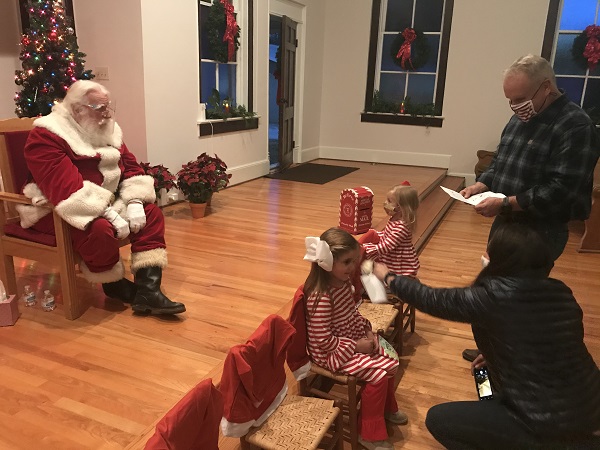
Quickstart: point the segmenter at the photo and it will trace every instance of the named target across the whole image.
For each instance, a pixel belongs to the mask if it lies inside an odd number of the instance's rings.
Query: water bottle
[[[54,310],[56,306],[54,297],[53,296],[48,289],[44,291],[44,296],[42,300],[42,309],[45,311],[50,311]]]
[[[21,298],[22,298],[23,302],[24,302],[25,306],[30,307],[34,306],[37,302],[35,294],[31,289],[29,285],[25,285],[27,286],[24,286],[24,292]]]

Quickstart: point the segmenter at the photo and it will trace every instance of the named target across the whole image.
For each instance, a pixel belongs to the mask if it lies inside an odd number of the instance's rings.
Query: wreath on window
[[[585,30],[576,37],[573,43],[571,51],[575,61],[577,63],[583,68],[587,69],[594,70],[600,59],[600,26],[596,25],[590,25],[585,28]]]
[[[430,53],[430,45],[423,33],[412,28],[407,28],[398,34],[391,45],[390,54],[395,64],[408,71],[415,70],[425,65],[429,59]]]
[[[210,7],[206,24],[207,35],[209,47],[212,51],[214,60],[225,63],[233,60],[236,52],[239,47],[240,28],[236,21],[234,7],[228,0],[214,0],[212,6]]]

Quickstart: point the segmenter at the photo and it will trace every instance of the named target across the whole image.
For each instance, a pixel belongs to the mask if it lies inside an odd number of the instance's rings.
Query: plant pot
[[[206,213],[206,209],[208,205],[207,203],[193,203],[189,202],[189,205],[191,210],[192,216],[194,219],[198,218],[202,218],[204,217]]]

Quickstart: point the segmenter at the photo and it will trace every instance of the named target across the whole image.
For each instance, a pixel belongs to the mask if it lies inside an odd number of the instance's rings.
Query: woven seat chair
[[[277,409],[262,426],[252,429],[241,441],[241,449],[251,449],[248,443],[263,449],[293,450],[302,449],[317,449],[331,427],[335,422],[336,432],[335,441],[325,448],[332,448],[343,449],[342,426],[342,417],[340,408],[334,406],[334,402],[321,399],[291,395],[287,395]]]
[[[299,389],[302,396],[313,396],[334,401],[341,406],[343,412],[348,418],[348,434],[347,439],[351,445],[352,450],[359,450],[358,437],[358,406],[365,383],[357,379],[356,377],[334,372],[317,365],[312,362],[309,376],[299,381]]]
[[[287,348],[295,331],[291,323],[278,316],[272,315],[267,317],[246,343],[232,347],[225,359],[223,373],[218,389],[222,392],[224,401],[224,415],[220,425],[224,436],[240,437],[241,449],[248,449],[255,447],[273,450],[309,450],[320,448],[343,450],[343,423],[340,407],[331,400],[305,397],[287,394],[287,384],[284,366]]]

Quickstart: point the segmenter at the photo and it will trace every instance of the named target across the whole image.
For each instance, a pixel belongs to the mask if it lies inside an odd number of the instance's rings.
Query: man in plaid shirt
[[[480,175],[477,182],[461,191],[465,198],[489,190],[507,195],[504,199],[490,197],[475,206],[475,211],[486,217],[496,217],[490,232],[490,238],[501,223],[507,220],[515,220],[529,225],[540,233],[549,246],[555,260],[563,253],[568,237],[568,222],[573,219],[580,220],[586,219],[590,214],[593,172],[600,153],[600,134],[586,113],[557,88],[554,72],[549,62],[539,56],[527,55],[518,59],[505,71],[503,88],[511,108],[515,113],[504,129],[498,149],[488,169]]]

